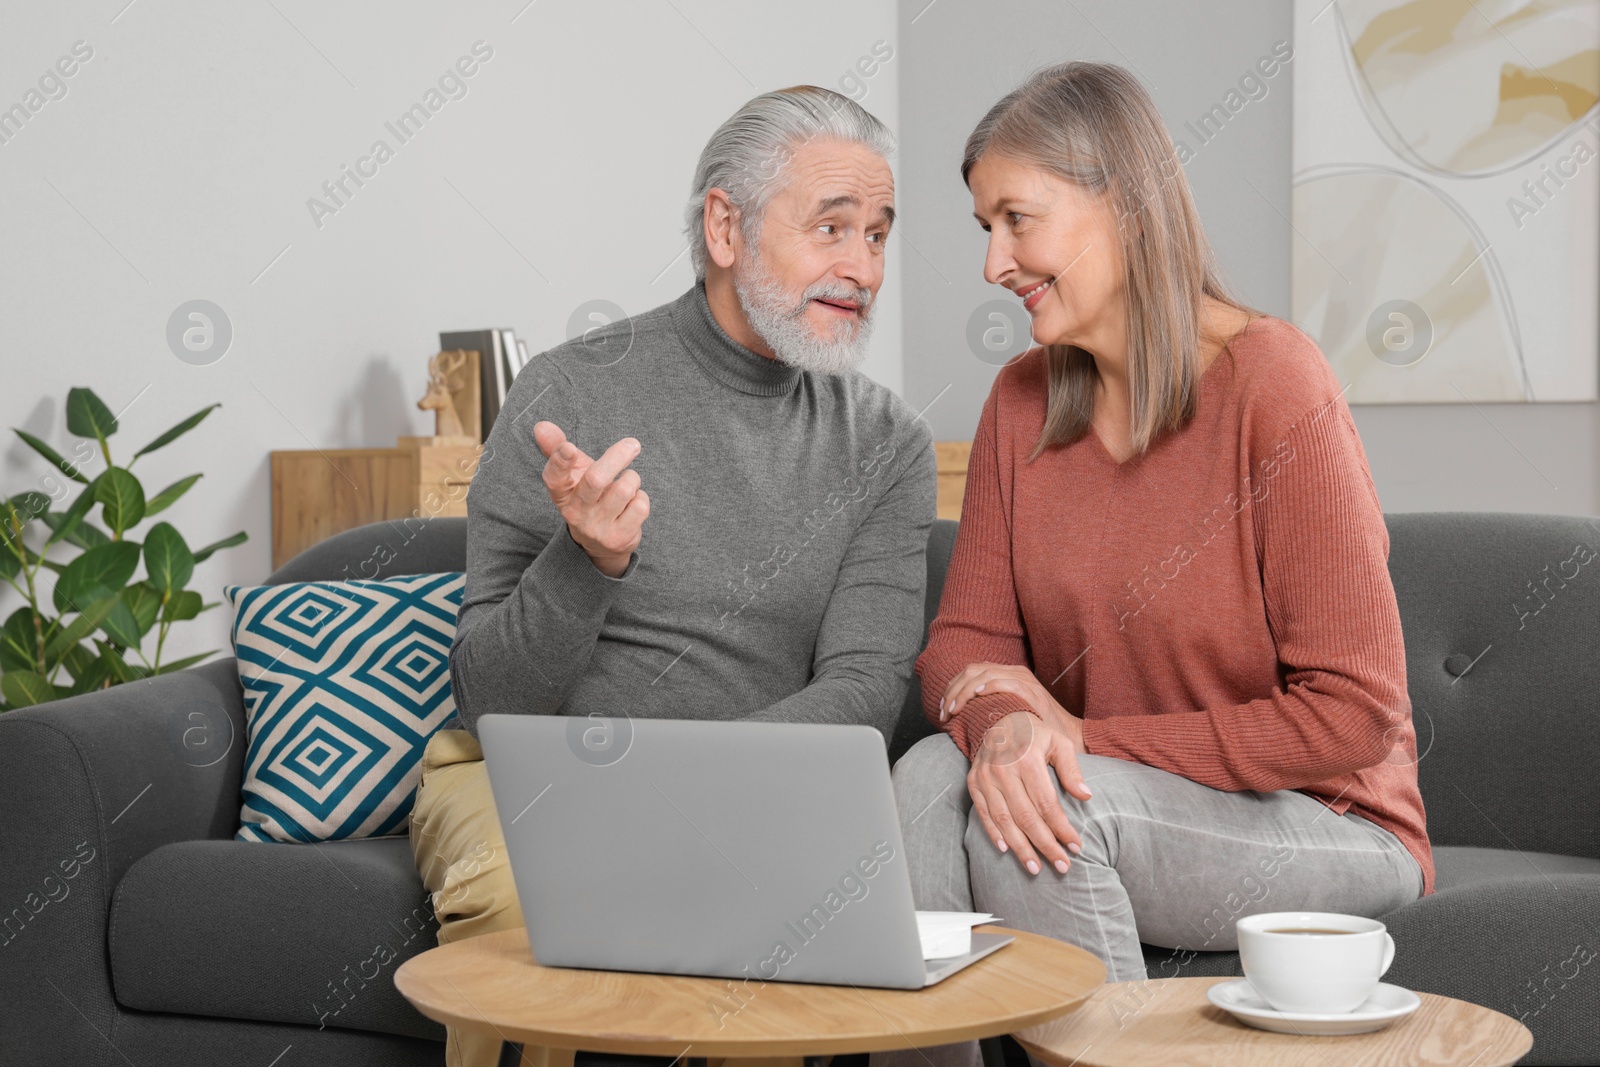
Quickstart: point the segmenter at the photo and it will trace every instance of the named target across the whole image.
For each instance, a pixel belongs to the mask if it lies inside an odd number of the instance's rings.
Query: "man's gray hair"
[[[691,195],[685,211],[686,234],[697,280],[704,279],[708,254],[704,233],[704,207],[706,194],[713,188],[723,189],[738,212],[743,235],[748,245],[758,241],[762,216],[770,198],[784,186],[786,165],[799,145],[815,138],[833,139],[859,144],[887,159],[895,150],[894,138],[880,121],[848,97],[824,88],[806,85],[764,93],[750,100],[716,130],[704,148],[696,168]]]

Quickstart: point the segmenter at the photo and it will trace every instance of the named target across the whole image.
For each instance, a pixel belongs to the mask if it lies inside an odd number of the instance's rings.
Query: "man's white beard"
[[[755,255],[747,260],[741,260],[733,272],[733,284],[744,313],[754,332],[772,349],[781,363],[820,374],[839,375],[852,371],[865,359],[872,323],[872,292],[837,280],[820,282],[806,289],[798,305]],[[803,318],[813,298],[856,301],[858,312],[855,322],[841,319],[832,329],[830,338],[823,339]]]

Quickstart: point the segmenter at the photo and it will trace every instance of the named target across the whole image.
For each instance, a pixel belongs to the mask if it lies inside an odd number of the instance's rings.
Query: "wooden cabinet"
[[[960,520],[971,445],[971,441],[945,441],[935,443],[937,475],[938,480],[936,514],[938,518]]]
[[[400,437],[395,448],[378,448],[277,451],[270,453],[272,512],[272,565],[274,570],[306,548],[334,534],[372,522],[397,519],[466,515],[466,494],[484,446],[471,437]]]
[[[368,523],[393,519],[466,516],[466,495],[483,446],[469,437],[400,437],[395,448],[381,448],[275,451],[270,454],[272,509],[272,565],[275,570],[304,549],[332,535]],[[939,518],[960,519],[971,441],[935,442],[938,475],[937,514]]]

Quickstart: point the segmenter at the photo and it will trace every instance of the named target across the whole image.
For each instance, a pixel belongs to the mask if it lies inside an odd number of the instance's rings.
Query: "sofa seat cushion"
[[[1409,903],[1382,917],[1397,945],[1394,963],[1384,980],[1414,990],[1454,997],[1498,1011],[1525,1024],[1534,1034],[1535,1044],[1524,1065],[1600,1063],[1600,940],[1596,939],[1595,917],[1600,914],[1600,861],[1581,857],[1480,847],[1435,845],[1433,850],[1437,875],[1435,893]]]
[[[1543,883],[1545,876],[1574,875],[1593,877],[1600,889],[1600,860],[1547,853],[1520,852],[1496,848],[1439,846],[1433,848],[1436,871],[1435,897],[1448,892],[1448,899],[1475,898],[1478,890],[1490,890],[1499,885],[1512,886],[1531,878]],[[1237,951],[1190,952],[1146,944],[1142,947],[1148,978],[1199,977],[1235,977],[1243,975]],[[1460,935],[1447,926],[1428,933],[1415,949],[1433,960],[1443,946]],[[1558,934],[1548,946],[1553,952],[1560,947]],[[1407,905],[1391,916],[1418,906],[1420,901]],[[1557,958],[1564,960],[1573,946],[1568,946]]]
[[[1146,977],[1151,980],[1174,978],[1213,977],[1239,977],[1243,974],[1239,954],[1236,950],[1222,951],[1194,951],[1141,944],[1146,970]]]
[[[1535,852],[1524,852],[1507,849],[1466,846],[1435,846],[1433,850],[1436,870],[1435,892],[1493,882],[1512,881],[1529,877],[1538,879],[1559,874],[1584,874],[1600,876],[1600,859]]]
[[[430,902],[417,875],[408,838],[398,837],[309,844],[285,844],[214,840],[183,842],[160,847],[134,863],[115,889],[109,920],[108,941],[114,993],[121,1006],[143,1010],[371,1031],[443,1040],[444,1029],[412,1008],[393,986],[393,973],[404,960],[436,945],[436,926]]]

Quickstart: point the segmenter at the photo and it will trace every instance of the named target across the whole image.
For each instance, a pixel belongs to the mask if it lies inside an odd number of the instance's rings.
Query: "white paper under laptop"
[[[882,735],[865,726],[486,714],[479,721],[479,735],[533,954],[542,965],[915,989],[936,982],[1012,941],[1009,935],[971,932],[973,922],[934,917],[926,925],[934,951],[967,948],[952,957],[924,957]]]
[[[923,958],[928,960],[949,958],[968,954],[971,950],[974,926],[994,922],[997,917],[988,913],[933,911],[919,910],[915,913]]]

